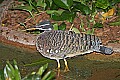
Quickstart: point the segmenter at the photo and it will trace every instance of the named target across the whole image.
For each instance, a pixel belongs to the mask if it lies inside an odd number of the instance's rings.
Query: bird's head
[[[48,31],[53,30],[53,26],[49,20],[45,20],[41,22],[35,26],[32,27],[26,30],[37,30]]]
[[[39,24],[35,26],[36,29],[43,30],[53,30],[53,27],[50,21],[46,20],[39,23]]]

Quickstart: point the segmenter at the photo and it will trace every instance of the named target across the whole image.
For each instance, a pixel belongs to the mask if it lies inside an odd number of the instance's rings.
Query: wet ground
[[[60,76],[56,78],[58,79],[56,80],[120,80],[120,57],[115,58],[115,55],[106,55],[91,53],[93,54],[90,54],[82,56],[78,56],[71,58],[69,58],[67,59],[70,70],[69,72],[63,72],[64,68],[64,63],[61,59],[61,69]],[[12,61],[14,58],[17,61],[19,68],[21,72],[22,76],[24,76],[29,73],[33,71],[39,70],[37,69],[44,64],[49,63],[49,70],[54,70],[57,66],[57,65],[56,61],[52,60],[42,57],[43,56],[39,54],[38,51],[24,48],[17,47],[1,43],[0,44],[0,69],[2,69],[5,65],[6,60],[8,60]],[[23,66],[26,65],[29,64],[31,64],[27,66]],[[117,55],[118,57],[118,54]]]

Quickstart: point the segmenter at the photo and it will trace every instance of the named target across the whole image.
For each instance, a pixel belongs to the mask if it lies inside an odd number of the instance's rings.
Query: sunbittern
[[[43,21],[43,22],[38,25],[40,26],[36,26],[36,28],[42,30],[40,29],[46,30],[48,31],[45,31],[38,36],[36,41],[36,45],[37,49],[43,56],[48,58],[57,60],[58,65],[58,69],[60,69],[60,65],[59,61],[60,59],[64,59],[65,64],[66,68],[65,66],[65,71],[68,71],[69,70],[66,59],[68,57],[73,57],[79,55],[81,55],[93,52],[93,51],[98,52],[105,54],[112,54],[113,50],[110,48],[108,48],[102,45],[101,42],[101,41],[97,36],[93,35],[85,34],[81,33],[77,33],[70,31],[53,30],[53,28],[50,23],[49,21]]]

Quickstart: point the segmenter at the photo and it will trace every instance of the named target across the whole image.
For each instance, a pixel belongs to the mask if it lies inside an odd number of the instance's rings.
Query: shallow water
[[[64,71],[63,73],[64,67],[64,63],[61,59],[61,71],[59,77],[57,77],[57,80],[120,80],[120,62],[114,61],[108,61],[100,60],[102,61],[94,60],[88,60],[86,57],[82,56],[78,56],[76,57],[67,59],[70,71],[65,73]],[[24,76],[29,73],[33,71],[39,70],[37,69],[44,64],[49,63],[49,70],[54,70],[57,66],[57,64],[55,60],[52,60],[45,58],[41,55],[40,55],[38,51],[35,51],[18,47],[13,46],[1,43],[0,44],[0,69],[3,69],[4,65],[5,67],[6,60],[8,60],[12,61],[14,58],[17,62],[22,75]],[[24,65],[28,65],[29,66],[24,66]],[[33,64],[30,64],[31,63]]]

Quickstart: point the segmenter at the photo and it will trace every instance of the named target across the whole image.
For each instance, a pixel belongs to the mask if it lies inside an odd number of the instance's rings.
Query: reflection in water
[[[40,54],[39,53],[37,50],[35,51],[20,48],[5,44],[0,43],[0,69],[1,69],[5,66],[6,60],[8,60],[12,61],[14,58],[17,62],[20,70],[23,76],[33,71],[37,71],[39,67],[47,63],[49,63],[49,70],[53,70],[56,72],[56,79],[59,80],[120,80],[120,63],[118,62],[109,62],[105,61],[89,60],[87,59],[83,56],[78,56],[73,58],[69,58],[67,59],[70,70],[71,71],[69,71],[65,73],[64,70],[64,64],[63,60],[60,60],[61,64],[61,69],[59,74],[55,69],[57,66],[57,65],[56,61],[45,58]]]

